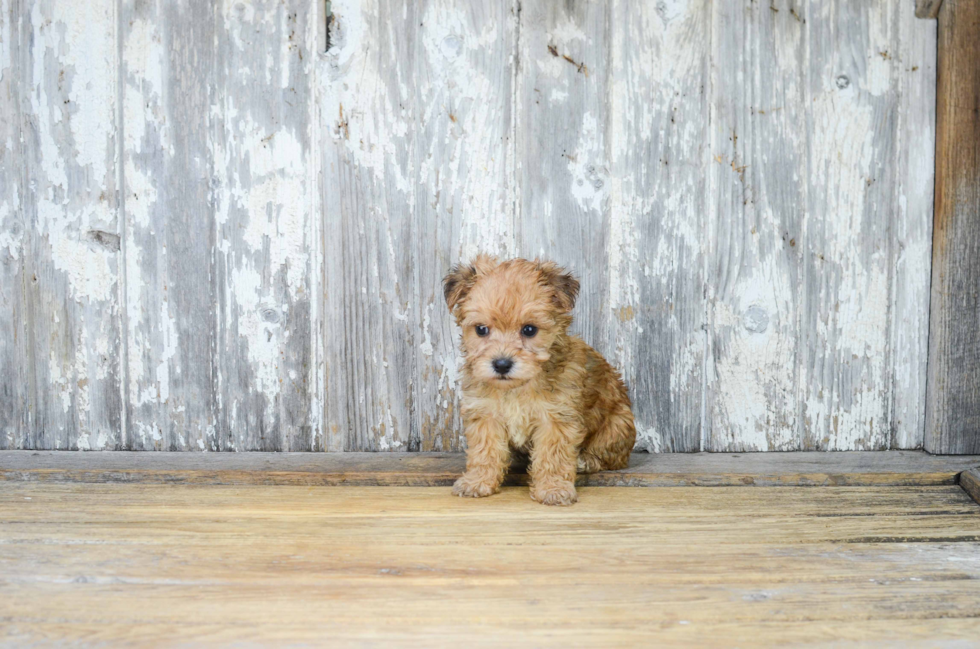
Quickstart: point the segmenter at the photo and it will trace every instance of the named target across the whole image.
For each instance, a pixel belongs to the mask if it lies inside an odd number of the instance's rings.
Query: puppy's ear
[[[450,273],[445,276],[443,280],[444,293],[447,304],[451,313],[463,301],[476,282],[479,276],[495,268],[499,262],[495,257],[481,253],[474,258],[470,264],[458,264],[451,269]]]
[[[553,262],[542,262],[538,261],[538,268],[541,274],[542,281],[554,291],[554,303],[565,312],[570,312],[573,308],[580,289],[580,283],[574,276]]]
[[[475,266],[471,264],[467,265],[457,264],[451,270],[443,279],[443,285],[445,298],[450,312],[454,311],[457,305],[461,303],[475,283],[477,275],[477,270]]]

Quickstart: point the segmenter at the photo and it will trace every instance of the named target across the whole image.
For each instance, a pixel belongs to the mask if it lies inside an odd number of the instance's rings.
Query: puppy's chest
[[[486,415],[492,416],[505,425],[510,444],[517,448],[525,448],[530,444],[531,435],[538,418],[534,413],[534,409],[520,399],[506,394],[496,399],[481,399],[472,404]]]

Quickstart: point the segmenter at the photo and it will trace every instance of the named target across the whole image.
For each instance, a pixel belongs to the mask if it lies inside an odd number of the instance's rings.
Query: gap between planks
[[[465,470],[465,455],[448,453],[220,453],[1,451],[0,456],[0,481],[228,485],[380,486],[448,486]],[[880,452],[809,452],[721,454],[634,454],[627,469],[578,476],[578,486],[680,487],[685,486],[934,486],[959,484],[959,474],[971,470],[972,481],[963,484],[974,499],[980,498],[980,456],[936,456],[920,451],[884,451]],[[525,485],[527,481],[524,464],[516,463],[508,477],[507,485]]]

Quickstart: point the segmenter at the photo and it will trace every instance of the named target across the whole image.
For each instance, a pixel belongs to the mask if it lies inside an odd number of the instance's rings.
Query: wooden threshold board
[[[963,472],[959,475],[959,484],[968,495],[980,505],[980,466]]]
[[[396,486],[448,486],[465,470],[464,454],[436,453],[236,453],[0,451],[0,481],[110,483],[172,483],[214,485]],[[926,486],[959,484],[959,473],[980,466],[980,456],[936,456],[920,451],[886,451],[878,452],[814,452],[714,454],[634,454],[627,469],[578,476],[578,486],[678,487],[693,486]],[[528,481],[523,465],[515,464],[506,484],[523,486]]]

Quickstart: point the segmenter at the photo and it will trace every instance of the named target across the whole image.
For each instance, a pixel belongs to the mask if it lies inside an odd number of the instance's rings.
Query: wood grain
[[[936,107],[936,26],[933,22],[899,19],[898,34],[904,50],[899,65],[893,66],[898,99],[893,150],[898,161],[895,175],[896,191],[889,196],[893,213],[890,245],[892,258],[889,333],[891,388],[890,392],[891,448],[919,448],[923,445],[925,426],[925,402],[929,337],[929,312],[920,306],[929,300],[930,285],[922,279],[930,274],[935,175],[934,158]]]
[[[31,405],[32,356],[27,322],[28,302],[25,256],[33,230],[23,219],[26,184],[26,175],[22,163],[24,159],[21,131],[26,125],[22,111],[21,90],[24,86],[19,78],[24,52],[20,18],[10,0],[1,0],[0,5],[0,329],[4,334],[0,339],[0,398],[0,449],[30,447],[32,423]]]
[[[980,451],[980,385],[978,381],[980,361],[980,342],[976,334],[980,324],[980,218],[980,93],[980,41],[976,36],[980,23],[980,7],[975,1],[947,0],[939,16],[936,160],[936,196],[934,229],[925,449],[939,453],[967,453]]]
[[[121,344],[119,203],[117,198],[118,176],[118,77],[117,26],[114,0],[100,0],[79,4],[61,0],[36,0],[17,4],[15,17],[22,30],[17,76],[23,125],[18,165],[23,171],[20,212],[24,229],[24,291],[26,299],[26,329],[30,354],[30,425],[24,432],[24,446],[48,449],[112,449],[122,447],[123,431]],[[4,385],[14,377],[4,369]]]
[[[126,311],[126,380],[127,450],[218,450],[221,446],[214,376],[216,321],[214,290],[215,225],[212,206],[213,157],[210,118],[215,61],[215,15],[206,5],[154,1],[121,3],[121,73],[123,192],[121,201],[125,217],[121,245],[125,261],[123,297]]]
[[[902,212],[894,187],[908,178],[901,164],[905,161],[926,174],[913,195],[914,221],[920,223],[927,219],[928,206],[919,200],[928,182],[928,169],[901,157],[901,135],[900,70],[916,63],[906,60],[915,49],[901,39],[904,24],[925,32],[931,25],[916,22],[910,3],[884,3],[873,6],[846,2],[814,3],[808,23],[812,47],[808,65],[809,96],[813,106],[807,121],[811,135],[808,203],[811,216],[807,221],[804,242],[805,285],[804,300],[804,372],[801,379],[807,447],[823,449],[857,448],[874,449],[889,448],[893,435],[916,439],[920,420],[916,412],[900,421],[892,421],[891,398],[918,405],[922,399],[922,383],[895,377],[888,361],[890,344],[917,344],[924,334],[924,323],[915,318],[902,332],[915,336],[909,343],[890,341],[889,332],[906,314],[894,312],[890,287],[899,280],[905,283],[904,291],[924,292],[927,262],[918,247],[911,251],[916,270],[896,276],[897,259],[905,254],[897,246],[893,216]],[[917,376],[920,366],[893,368]],[[927,232],[922,229],[912,241],[920,244]],[[853,25],[865,26],[855,35]],[[842,218],[821,217],[838,213]],[[927,130],[920,137],[930,139]]]
[[[156,644],[161,636],[183,644],[277,644],[322,642],[499,646],[573,644],[687,646],[733,646],[801,643],[904,644],[914,646],[973,641],[980,626],[976,546],[980,531],[977,505],[957,486],[841,489],[582,489],[576,507],[558,510],[533,504],[524,488],[507,489],[494,498],[475,501],[450,497],[447,489],[313,489],[302,487],[204,487],[141,485],[5,485],[0,490],[0,541],[4,546],[0,586],[6,645],[66,642]]]
[[[921,307],[926,289],[930,169],[925,164],[930,140],[931,25],[913,20],[911,5],[832,3],[775,3],[743,10],[717,4],[714,49],[713,104],[712,149],[716,164],[711,173],[718,198],[709,267],[712,366],[707,387],[707,450],[876,449],[919,446],[922,438],[926,324]],[[773,61],[787,69],[770,71]]]
[[[706,166],[703,144],[706,138],[710,16],[708,2],[692,1],[673,4],[668,12],[653,3],[618,2],[610,4],[609,133],[610,166],[607,256],[608,260],[609,304],[605,311],[606,332],[604,349],[632,390],[639,449],[679,452],[701,451],[705,339],[704,249],[702,233],[706,227]],[[652,399],[642,397],[646,394],[659,395]],[[589,263],[588,272],[598,270]]]
[[[798,348],[802,338],[801,317],[803,226],[807,196],[806,178],[809,131],[798,127],[812,109],[806,98],[805,53],[806,28],[794,3],[753,3],[747,7],[730,3],[713,3],[712,8],[712,33],[711,116],[708,145],[711,158],[708,189],[710,222],[706,255],[710,355],[706,388],[705,450],[724,451],[782,450],[801,449],[801,413],[798,398],[802,358]]]
[[[196,454],[170,453],[148,454],[126,452],[77,454],[48,452],[0,451],[0,481],[173,483],[225,485],[308,485],[447,486],[463,473],[466,458],[460,453],[332,453],[311,455],[302,453]],[[789,454],[634,454],[627,469],[577,476],[579,486],[824,486],[955,485],[959,473],[980,464],[979,456],[935,456],[913,451],[843,453],[800,452]],[[526,484],[525,464],[516,460],[507,484]]]
[[[248,3],[223,3],[216,9],[216,63],[212,104],[217,116],[212,118],[215,197],[214,293],[217,325],[214,370],[219,412],[220,449],[227,450],[316,450],[315,427],[319,417],[313,337],[319,335],[312,323],[312,301],[319,298],[313,278],[320,254],[315,235],[313,204],[312,111],[314,38],[311,4],[304,0],[254,0]]]
[[[345,1],[332,3],[331,48],[319,62],[317,98],[320,115],[322,194],[324,233],[325,437],[327,450],[406,450],[417,435],[412,433],[415,409],[412,387],[420,342],[414,272],[417,257],[414,245],[417,230],[414,214],[416,195],[416,128],[420,107],[415,98],[415,71],[419,17],[417,4]]]

